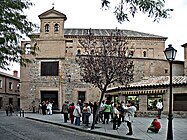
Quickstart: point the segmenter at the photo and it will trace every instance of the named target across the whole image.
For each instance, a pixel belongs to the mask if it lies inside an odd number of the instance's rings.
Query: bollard
[[[22,110],[22,115],[24,118],[24,110]]]
[[[20,109],[20,116],[21,118],[21,113],[22,109]]]

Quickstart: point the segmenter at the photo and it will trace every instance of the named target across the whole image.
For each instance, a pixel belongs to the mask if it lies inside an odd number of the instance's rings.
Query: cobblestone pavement
[[[92,123],[92,116],[91,114],[89,127],[87,127],[83,124],[80,125],[82,126],[76,126],[68,121],[68,123],[63,123],[63,114],[43,115],[35,113],[25,113],[24,117],[35,120],[53,124],[71,128],[74,129],[87,132],[90,133],[96,133],[102,135],[106,135],[117,138],[126,139],[133,139],[152,140],[162,140],[166,139],[167,135],[167,131],[168,119],[165,117],[159,120],[161,124],[161,130],[157,133],[150,133],[152,132],[147,133],[147,129],[154,118],[155,117],[135,117],[133,124],[133,128],[134,134],[131,136],[127,136],[126,134],[128,131],[126,124],[127,123],[122,123],[119,129],[117,130],[113,130],[112,127],[112,123],[106,124],[99,123],[95,125],[95,129],[90,130],[90,127]],[[175,140],[183,140],[187,138],[187,118],[174,118],[173,121],[173,136]],[[20,114],[17,115],[20,116]]]

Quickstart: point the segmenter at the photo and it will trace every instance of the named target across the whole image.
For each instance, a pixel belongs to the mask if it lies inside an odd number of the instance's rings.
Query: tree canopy
[[[119,2],[117,6],[115,6],[114,14],[115,14],[117,19],[119,23],[121,23],[125,21],[129,21],[129,16],[130,14],[133,18],[134,17],[136,13],[141,12],[148,15],[148,17],[155,19],[152,21],[155,21],[160,22],[158,21],[162,18],[167,18],[170,16],[169,12],[173,11],[173,9],[167,8],[165,8],[165,0],[119,0]],[[109,8],[110,6],[110,1],[112,0],[101,0],[102,4],[102,8]]]
[[[14,62],[20,63],[21,65],[26,66],[27,63],[31,62],[30,60],[25,58],[21,57],[21,54],[24,54],[24,50],[20,47],[20,43],[19,41],[22,37],[24,35],[28,36],[27,35],[32,31],[35,26],[31,21],[29,21],[23,11],[33,5],[29,0],[1,0],[0,7],[0,68],[7,70],[9,65],[9,63]],[[31,52],[30,53],[34,55],[35,53],[35,48],[31,48]]]
[[[130,52],[127,46],[128,42],[127,41],[124,33],[120,30],[114,30],[112,31],[110,36],[97,37],[92,34],[90,29],[89,33],[91,34],[86,37],[80,39],[79,42],[83,49],[82,50],[82,54],[79,54],[77,58],[77,62],[80,66],[80,73],[82,77],[85,82],[93,84],[96,87],[101,90],[101,95],[98,107],[99,107],[107,90],[107,89],[110,85],[114,85],[118,84],[127,86],[130,82],[133,82],[133,78],[134,66],[133,62],[130,58]],[[95,120],[92,125],[92,128],[94,128]]]

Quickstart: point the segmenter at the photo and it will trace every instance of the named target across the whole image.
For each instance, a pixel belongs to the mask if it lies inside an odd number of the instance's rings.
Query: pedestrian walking
[[[73,102],[69,107],[69,111],[71,124],[75,123],[74,122],[74,115],[73,114],[75,107]]]
[[[80,126],[81,110],[80,106],[79,101],[75,107],[73,114],[75,118],[75,125]]]
[[[162,100],[160,98],[159,101],[156,105],[156,106],[158,110],[158,119],[161,119],[161,114],[163,107]]]
[[[136,109],[136,108],[133,101],[129,101],[128,103],[130,104],[124,107],[125,112],[126,110],[125,118],[124,118],[127,123],[127,128],[128,126],[129,132],[125,135],[132,135],[133,134],[132,125],[133,120]]]
[[[8,102],[5,106],[6,116],[8,116],[9,108]]]

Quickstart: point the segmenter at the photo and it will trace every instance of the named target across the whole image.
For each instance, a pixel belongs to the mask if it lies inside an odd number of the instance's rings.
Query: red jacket
[[[153,121],[152,124],[156,130],[159,130],[161,127],[160,122],[156,121]]]

